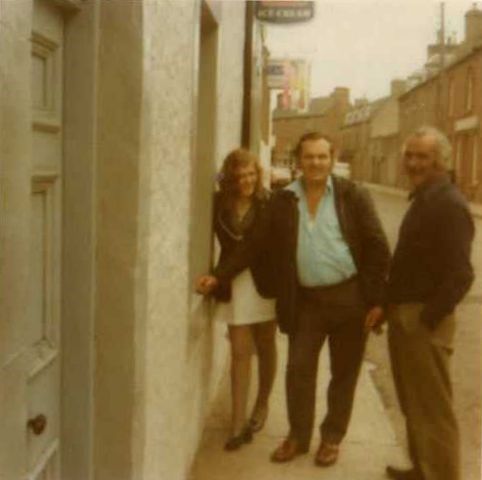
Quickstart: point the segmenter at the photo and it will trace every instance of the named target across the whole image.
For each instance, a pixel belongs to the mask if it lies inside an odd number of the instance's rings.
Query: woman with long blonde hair
[[[221,247],[220,258],[212,274],[201,276],[197,281],[196,287],[198,292],[206,295],[213,294],[218,301],[218,313],[227,323],[231,349],[231,380],[232,402],[231,433],[225,445],[225,450],[235,450],[252,440],[253,433],[262,429],[268,414],[268,400],[272,388],[276,366],[274,291],[272,268],[268,245],[270,230],[270,209],[268,192],[262,188],[262,171],[257,157],[242,148],[233,151],[226,157],[220,174],[219,187],[214,204],[214,229]],[[249,420],[246,419],[252,348],[253,343],[256,349],[259,376],[257,397]]]

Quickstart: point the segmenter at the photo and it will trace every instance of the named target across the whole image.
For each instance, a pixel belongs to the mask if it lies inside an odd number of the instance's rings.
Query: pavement
[[[461,436],[461,480],[481,480],[482,410],[482,249],[482,216],[476,212],[482,212],[482,205],[470,204],[476,229],[472,250],[472,262],[475,272],[475,279],[470,290],[457,309],[457,324],[451,370],[454,395],[454,406]],[[379,337],[373,336],[368,343],[366,357],[379,367],[372,373],[377,387],[382,396],[386,410],[399,440],[405,443],[405,431],[404,420],[399,410],[389,364],[386,336]],[[370,190],[392,249],[395,245],[401,220],[409,205],[406,192],[377,185],[367,185]]]
[[[357,389],[353,414],[348,433],[342,444],[338,463],[333,466],[325,468],[314,466],[313,459],[319,440],[316,427],[311,448],[309,454],[300,456],[285,464],[274,464],[269,461],[270,454],[283,439],[288,430],[285,405],[284,384],[284,370],[286,363],[287,340],[284,335],[278,334],[278,371],[270,403],[270,413],[264,429],[256,435],[253,442],[234,452],[225,452],[222,447],[228,435],[230,404],[229,377],[227,373],[222,382],[219,393],[208,418],[199,450],[194,462],[189,480],[271,480],[311,480],[322,478],[326,480],[381,480],[386,479],[384,471],[387,464],[409,466],[405,450],[397,440],[381,399],[372,379],[371,370],[375,367],[367,362],[363,364]],[[317,405],[317,426],[320,422],[325,411],[325,394],[329,376],[329,362],[326,344],[321,354],[318,378]],[[252,398],[255,392],[252,384],[250,393]]]
[[[366,182],[363,184],[373,193],[377,194],[391,195],[397,197],[408,198],[408,191],[400,188]],[[482,218],[482,204],[474,203],[469,201],[469,207],[472,214],[475,218]]]

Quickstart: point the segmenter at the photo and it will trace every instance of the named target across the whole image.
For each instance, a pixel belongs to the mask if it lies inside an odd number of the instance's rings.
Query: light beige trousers
[[[452,391],[449,368],[450,358],[452,353],[455,328],[454,315],[446,316],[433,332],[420,322],[420,315],[425,305],[418,303],[391,305],[387,311],[388,321],[388,339],[394,380],[401,408],[406,420],[409,453],[414,466],[424,480],[459,480],[459,434],[452,403]]]

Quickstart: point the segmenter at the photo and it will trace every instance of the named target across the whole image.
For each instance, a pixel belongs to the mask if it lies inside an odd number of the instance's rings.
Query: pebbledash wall
[[[62,263],[62,373],[60,441],[62,476],[69,480],[186,480],[201,436],[205,418],[226,365],[227,349],[224,326],[212,321],[212,306],[193,292],[193,278],[209,269],[212,261],[211,202],[215,173],[226,153],[241,144],[243,105],[243,77],[246,3],[241,1],[180,0],[0,0],[0,154],[1,206],[0,251],[0,333],[0,417],[11,419],[0,434],[0,478],[24,478],[25,412],[12,409],[24,400],[24,390],[15,387],[17,378],[24,376],[22,358],[10,355],[26,336],[29,270],[31,123],[30,91],[32,8],[36,1],[65,9],[64,140]],[[15,329],[14,346],[3,340]]]
[[[99,263],[106,259],[112,264],[113,244],[130,245],[131,259],[120,256],[115,260],[122,272],[99,264],[96,395],[94,469],[97,479],[184,480],[187,476],[201,436],[205,418],[226,364],[227,346],[224,325],[213,323],[212,305],[194,293],[193,282],[197,275],[207,272],[212,261],[211,203],[216,171],[225,155],[241,143],[245,17],[245,3],[201,1],[151,0],[142,3],[102,2],[99,62],[107,77],[100,76],[98,101],[113,118],[104,118],[106,132],[99,123],[100,136],[107,141],[110,134],[112,142],[100,163],[98,184],[99,212],[103,221],[99,221]],[[122,309],[110,300],[119,296],[125,261],[133,261],[124,282],[127,292],[118,299],[128,305]],[[121,64],[127,51],[133,55],[131,65],[140,70],[136,73]],[[120,80],[125,89],[117,95],[111,93]],[[121,156],[132,155],[131,160],[120,163],[115,151]],[[126,130],[121,119],[134,123]],[[117,445],[113,438],[124,438],[122,445]],[[126,418],[116,425],[111,422],[117,418]],[[117,37],[126,34],[123,42]]]
[[[219,381],[226,359],[225,326],[211,322],[210,306],[193,293],[192,283],[196,275],[208,271],[212,241],[210,207],[216,170],[227,153],[241,144],[245,2],[210,2],[202,4],[164,0],[144,10],[144,142],[143,161],[147,163],[145,192],[149,192],[143,250],[145,255],[147,292],[144,359],[145,386],[142,418],[145,423],[142,479],[185,479],[202,433],[203,422]],[[199,31],[199,43],[193,40]],[[204,215],[203,221],[195,220]]]

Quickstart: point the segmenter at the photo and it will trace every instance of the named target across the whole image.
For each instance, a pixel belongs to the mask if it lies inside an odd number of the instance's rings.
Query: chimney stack
[[[283,95],[282,93],[278,93],[276,96],[276,109],[279,110],[283,110]]]
[[[473,8],[465,13],[465,41],[469,46],[473,46],[482,40],[482,11],[478,9],[476,4],[474,4]]]
[[[345,109],[349,107],[349,89],[345,87],[336,87],[332,93],[331,95],[334,100],[336,105],[340,108]]]
[[[405,93],[406,89],[406,83],[404,80],[398,79],[393,79],[391,82],[391,96],[394,97],[398,97],[404,93]]]

